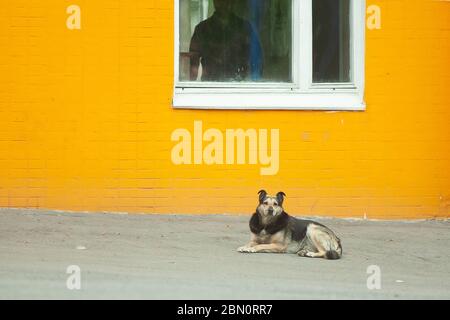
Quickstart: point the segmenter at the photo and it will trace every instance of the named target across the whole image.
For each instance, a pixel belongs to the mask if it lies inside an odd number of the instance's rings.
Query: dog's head
[[[276,216],[280,214],[284,211],[282,205],[284,200],[285,194],[284,192],[279,192],[274,196],[269,196],[265,190],[261,190],[258,192],[259,196],[259,204],[257,208],[257,212],[264,216],[271,217]]]

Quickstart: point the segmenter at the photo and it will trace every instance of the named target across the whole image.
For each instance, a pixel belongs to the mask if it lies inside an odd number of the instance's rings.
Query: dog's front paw
[[[238,252],[245,253],[255,253],[256,251],[254,247],[242,246],[237,249]]]

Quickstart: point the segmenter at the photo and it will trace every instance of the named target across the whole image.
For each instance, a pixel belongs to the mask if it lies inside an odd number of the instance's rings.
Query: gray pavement
[[[0,299],[360,299],[450,299],[450,221],[378,221],[327,219],[317,220],[332,228],[342,240],[344,252],[343,259],[335,261],[305,258],[287,254],[241,254],[235,250],[249,240],[248,216],[211,215],[207,216],[175,215],[134,215],[91,213],[74,213],[13,209],[0,209]],[[80,267],[81,290],[68,290],[66,284],[69,275],[65,272],[70,264]],[[377,265],[381,272],[381,289],[368,290],[367,285],[367,267]]]

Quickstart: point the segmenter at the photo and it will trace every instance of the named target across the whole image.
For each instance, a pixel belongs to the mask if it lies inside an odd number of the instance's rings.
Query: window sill
[[[228,93],[222,92],[206,92],[202,93],[176,88],[173,97],[173,107],[177,109],[189,109],[236,110],[314,110],[337,111],[364,111],[366,107],[362,97],[359,93],[349,92],[316,93],[276,92],[250,92],[240,93],[232,92]]]

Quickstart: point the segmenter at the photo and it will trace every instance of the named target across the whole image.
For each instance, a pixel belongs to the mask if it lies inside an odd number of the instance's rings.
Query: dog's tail
[[[333,250],[330,250],[325,253],[325,258],[331,260],[336,260],[341,258],[341,256],[337,251]]]

